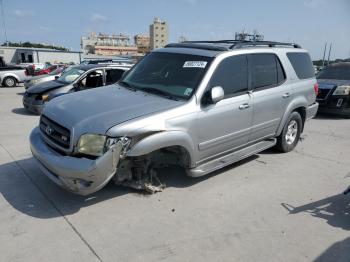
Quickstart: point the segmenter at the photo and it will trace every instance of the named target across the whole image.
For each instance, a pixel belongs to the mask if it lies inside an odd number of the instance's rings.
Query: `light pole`
[[[4,31],[5,38],[5,42],[7,46],[9,45],[7,37],[7,34],[5,20],[4,13],[3,0],[0,0],[1,8],[2,20]]]

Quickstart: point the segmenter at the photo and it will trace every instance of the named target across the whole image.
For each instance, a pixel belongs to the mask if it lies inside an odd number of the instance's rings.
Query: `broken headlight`
[[[83,154],[95,156],[102,156],[105,151],[106,140],[106,136],[102,135],[89,134],[85,134],[80,137],[80,138],[78,142],[77,149],[78,152]]]

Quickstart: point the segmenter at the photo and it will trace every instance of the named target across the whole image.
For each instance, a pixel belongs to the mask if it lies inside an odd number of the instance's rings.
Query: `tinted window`
[[[315,73],[311,59],[308,53],[296,53],[292,52],[294,53],[287,53],[287,56],[291,63],[299,79],[305,79],[315,77]]]
[[[106,71],[106,85],[109,85],[117,82],[122,76],[124,72],[123,70],[117,69],[109,69],[107,70]]]
[[[131,87],[158,95],[168,97],[178,98],[186,100],[190,98],[197,88],[212,60],[213,59],[210,57],[175,53],[153,52],[144,57],[139,63],[138,62],[118,84],[123,85],[131,86]]]
[[[319,73],[317,76],[318,79],[329,79],[346,80],[350,80],[350,62],[349,64],[333,65],[326,68],[319,72]]]
[[[285,80],[285,76],[284,71],[280,62],[276,55],[272,54],[251,54],[250,57],[251,66],[252,82],[252,87],[255,89],[269,87],[277,85]]]
[[[219,65],[214,73],[210,82],[210,87],[220,86],[224,89],[225,97],[228,97],[238,93],[247,92],[248,90],[248,67],[247,58],[244,54],[240,56],[235,56],[224,59]]]

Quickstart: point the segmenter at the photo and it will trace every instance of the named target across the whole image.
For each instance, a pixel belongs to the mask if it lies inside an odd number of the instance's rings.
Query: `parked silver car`
[[[39,126],[33,130],[30,136],[31,149],[44,173],[56,183],[69,191],[84,195],[92,193],[100,189],[112,179],[117,184],[154,192],[160,190],[163,186],[157,175],[156,170],[161,167],[171,165],[183,166],[189,176],[196,177],[204,175],[273,146],[284,152],[292,151],[297,144],[306,120],[313,117],[317,113],[316,92],[316,81],[312,64],[308,53],[297,45],[271,42],[216,41],[218,42],[191,42],[169,45],[165,48],[156,50],[147,55],[126,74],[118,84],[56,98],[45,106]]]
[[[112,65],[81,65],[72,67],[64,72],[61,76],[54,80],[37,84],[27,89],[23,97],[23,103],[24,107],[33,113],[40,114],[45,104],[53,98],[67,94],[112,84],[117,82],[128,69],[129,71],[129,67],[116,66]]]

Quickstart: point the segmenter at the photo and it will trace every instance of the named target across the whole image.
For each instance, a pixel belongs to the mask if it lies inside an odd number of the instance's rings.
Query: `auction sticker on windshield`
[[[183,66],[183,68],[205,68],[207,64],[207,62],[205,61],[186,61]]]

